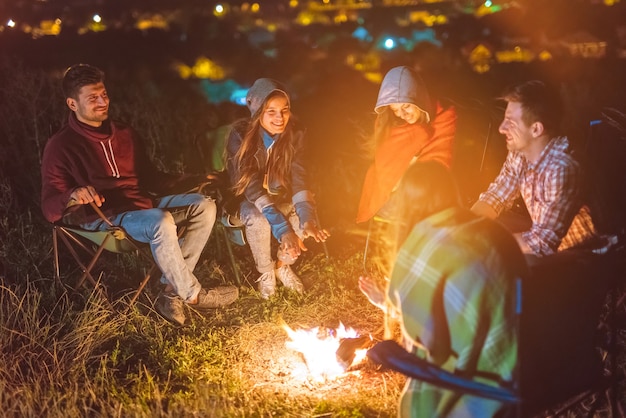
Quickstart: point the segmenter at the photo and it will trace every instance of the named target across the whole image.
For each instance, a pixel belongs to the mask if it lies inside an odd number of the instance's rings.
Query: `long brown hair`
[[[270,100],[274,97],[285,94],[279,91],[269,94],[261,108],[252,116],[247,125],[247,128],[242,140],[241,146],[234,157],[234,162],[239,168],[240,176],[233,188],[234,195],[240,195],[244,193],[252,178],[261,168],[259,162],[255,157],[260,142],[262,142],[261,129],[261,118],[267,107]],[[293,114],[291,114],[287,125],[283,133],[279,135],[270,152],[266,164],[266,171],[270,179],[277,180],[282,185],[286,186],[290,184],[291,165],[294,153],[294,147],[293,143],[295,134],[294,129],[295,123]]]

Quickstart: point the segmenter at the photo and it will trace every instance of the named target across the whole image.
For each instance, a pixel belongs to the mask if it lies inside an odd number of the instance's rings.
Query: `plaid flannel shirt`
[[[513,151],[509,152],[500,173],[486,191],[480,195],[479,200],[489,204],[498,214],[512,206],[515,199],[521,195],[532,221],[531,229],[522,233],[522,238],[536,255],[547,255],[583,244],[596,236],[589,209],[583,205],[580,183],[580,167],[570,154],[567,137],[557,137],[552,139],[544,149],[537,163],[530,163],[521,153]]]
[[[517,361],[517,341],[515,327],[515,278],[526,276],[526,265],[518,245],[510,233],[495,221],[477,217],[466,209],[452,208],[433,215],[416,225],[400,249],[394,266],[387,293],[389,315],[399,317],[406,349],[412,352],[419,347],[418,354],[449,371],[463,373],[466,377],[478,380],[487,375],[493,378],[483,383],[508,382],[512,380]],[[399,412],[401,417],[443,417],[492,416],[503,407],[499,402],[453,392],[410,378],[402,395]]]

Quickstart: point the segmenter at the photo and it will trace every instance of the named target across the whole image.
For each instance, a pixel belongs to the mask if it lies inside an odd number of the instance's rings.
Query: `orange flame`
[[[287,324],[283,324],[283,328],[291,339],[285,343],[287,347],[302,354],[310,375],[319,380],[324,380],[333,379],[346,372],[348,368],[359,363],[365,359],[366,355],[367,349],[359,349],[355,351],[355,356],[351,363],[347,366],[341,363],[337,358],[337,352],[343,339],[359,337],[358,332],[351,328],[346,328],[341,322],[337,329],[325,332],[316,327],[309,330],[302,329],[294,330],[290,328]]]

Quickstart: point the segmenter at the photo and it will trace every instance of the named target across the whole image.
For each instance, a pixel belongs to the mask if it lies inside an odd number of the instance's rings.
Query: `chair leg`
[[[363,271],[367,273],[367,260],[369,248],[370,238],[371,240],[372,228],[373,220],[368,221],[368,230],[365,245],[363,257]]]
[[[104,250],[106,243],[110,236],[105,237],[104,241],[95,252],[92,251],[81,243],[74,237],[66,232],[62,228],[58,230],[61,239],[83,272],[83,273],[72,290],[76,292],[80,287],[84,285],[85,280],[87,280],[92,284],[94,288],[103,298],[107,303],[110,308],[113,308],[106,294],[98,284],[98,281],[92,276],[91,271]],[[78,254],[69,241],[68,237],[79,244],[83,248],[93,256],[88,266],[86,266],[82,263]]]
[[[142,280],[139,285],[129,303],[129,307],[132,307],[143,291],[143,290],[148,283],[152,277],[152,275],[158,271],[158,267],[157,265],[153,263],[151,267]]]
[[[53,248],[54,266],[54,277],[57,284],[61,284],[60,277],[60,265],[59,261],[58,240],[58,231],[56,226],[53,226],[52,233]]]
[[[221,232],[223,240],[225,243],[231,266],[232,269],[235,276],[236,281],[239,286],[241,286],[241,279],[238,266],[236,262],[232,248],[232,244],[224,227],[220,227]]]
[[[128,308],[132,307],[139,297],[149,282],[152,277],[156,272],[160,271],[154,260],[152,256],[149,252],[143,250],[132,241],[130,241],[138,255],[143,258],[152,265],[141,281],[138,287],[135,291],[130,301],[129,300]],[[186,225],[180,225],[177,232],[179,243],[186,230]]]

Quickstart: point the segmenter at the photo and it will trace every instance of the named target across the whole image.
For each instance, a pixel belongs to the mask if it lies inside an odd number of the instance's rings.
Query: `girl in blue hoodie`
[[[286,287],[300,293],[304,292],[302,282],[290,267],[306,248],[302,240],[310,236],[318,242],[324,242],[330,234],[318,226],[314,197],[307,184],[304,163],[304,131],[297,129],[291,117],[290,98],[284,86],[273,79],[261,78],[254,82],[247,94],[246,101],[252,117],[234,123],[227,140],[227,166],[232,187],[236,196],[243,196],[239,216],[244,224],[247,240],[260,276],[257,281],[261,296],[266,299],[275,293],[277,279]],[[276,261],[271,253],[271,241],[272,236],[280,242]]]

